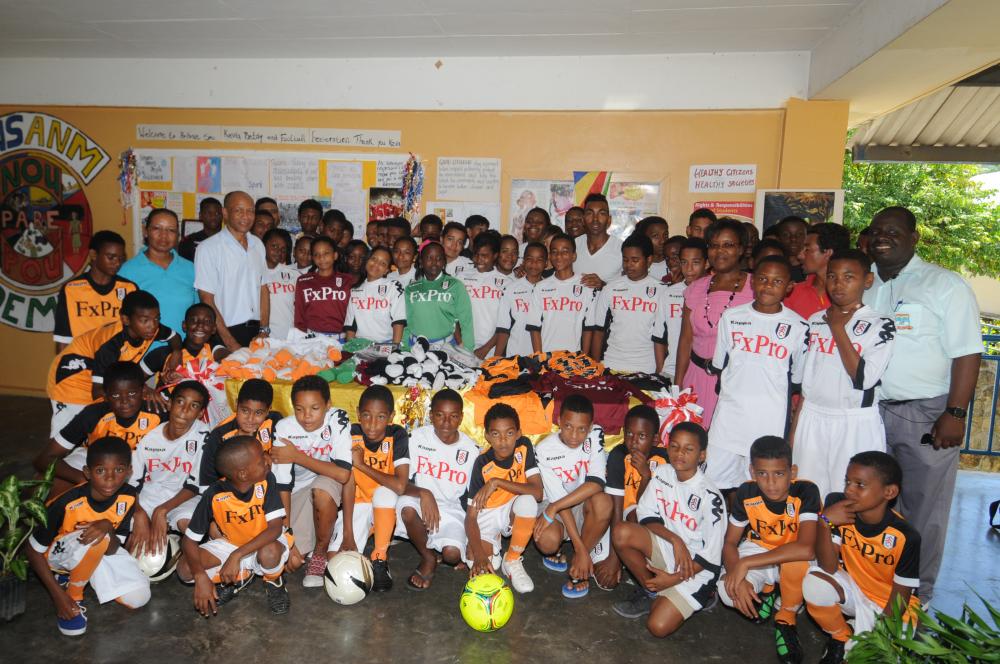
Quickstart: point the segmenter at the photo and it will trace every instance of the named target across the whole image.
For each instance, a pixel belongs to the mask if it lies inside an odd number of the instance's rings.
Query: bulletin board
[[[142,222],[153,208],[164,207],[176,211],[183,220],[197,219],[200,201],[209,196],[221,200],[225,193],[236,190],[247,191],[254,199],[267,196],[277,200],[281,216],[281,227],[293,232],[298,232],[297,208],[302,201],[309,198],[317,199],[325,209],[339,208],[354,225],[356,237],[363,239],[372,204],[393,217],[393,204],[402,205],[401,191],[404,167],[410,155],[406,153],[383,154],[367,153],[194,149],[163,149],[135,148],[135,156],[138,182],[133,192],[132,213],[134,246],[141,246]]]

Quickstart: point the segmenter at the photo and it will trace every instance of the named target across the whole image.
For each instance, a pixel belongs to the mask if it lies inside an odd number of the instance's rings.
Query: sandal
[[[407,579],[407,585],[412,591],[421,592],[429,589],[434,578],[434,574],[426,575],[422,574],[419,569],[415,569]],[[419,586],[412,581],[414,576],[418,577],[428,585],[425,586]]]
[[[565,556],[561,553],[558,553],[552,556],[543,556],[542,561],[545,568],[549,571],[561,574],[566,573],[568,569],[568,562]]]
[[[589,592],[589,581],[585,579],[584,580],[576,579],[570,579],[567,583],[562,586],[562,595],[568,599],[579,599],[585,597]]]

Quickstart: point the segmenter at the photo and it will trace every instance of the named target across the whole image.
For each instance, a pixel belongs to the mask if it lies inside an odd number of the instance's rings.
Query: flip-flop
[[[407,579],[407,585],[412,591],[421,592],[429,589],[434,577],[433,573],[428,576],[423,574],[416,568]],[[412,579],[415,574],[417,576],[429,585],[421,587],[413,583]]]
[[[572,599],[577,599],[585,597],[589,592],[589,581],[577,579],[570,579],[567,583],[562,586],[562,594],[565,598]],[[576,587],[581,584],[587,584],[581,589]]]
[[[593,573],[590,578],[593,582],[600,590],[609,592],[615,589],[610,587],[605,587],[601,585],[597,578]]]
[[[552,556],[543,556],[542,561],[545,568],[549,571],[561,574],[566,573],[568,569],[568,562],[566,558],[563,554],[560,553]]]

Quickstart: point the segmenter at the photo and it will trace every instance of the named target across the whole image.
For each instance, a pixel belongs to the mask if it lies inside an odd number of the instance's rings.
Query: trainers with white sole
[[[314,553],[309,560],[302,583],[304,587],[308,588],[321,587],[324,585],[324,574],[327,568],[327,561],[325,555],[319,555]]]
[[[514,560],[504,559],[501,565],[501,572],[510,579],[511,585],[516,592],[523,594],[533,591],[534,585],[532,580],[524,568],[522,559],[520,558]]]

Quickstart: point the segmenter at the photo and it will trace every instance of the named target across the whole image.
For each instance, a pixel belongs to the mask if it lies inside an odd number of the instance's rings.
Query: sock
[[[802,603],[803,599],[802,583],[810,563],[803,561],[781,563],[780,570],[780,590],[782,605],[775,617],[775,621],[789,625],[795,625],[798,610]]]
[[[807,607],[810,614],[823,630],[830,635],[833,639],[844,642],[848,641],[851,636],[851,630],[839,606],[820,606],[807,603]]]
[[[370,558],[373,560],[386,560],[388,547],[395,528],[396,518],[396,513],[394,508],[373,507],[374,534],[374,548]]]
[[[507,552],[505,555],[505,560],[516,560],[520,558],[532,536],[536,518],[532,517],[527,517],[515,516],[512,529],[512,534],[510,544]]]
[[[74,601],[82,601],[84,589],[103,557],[110,543],[109,538],[104,538],[92,544],[80,562],[70,572],[67,592]]]

